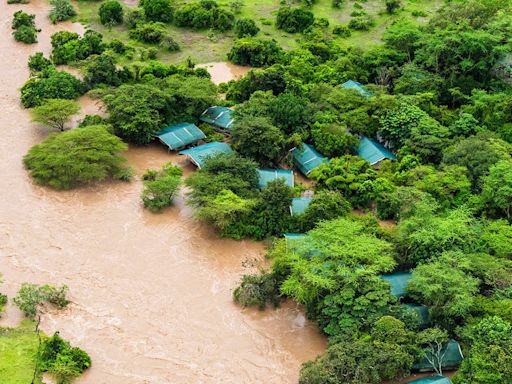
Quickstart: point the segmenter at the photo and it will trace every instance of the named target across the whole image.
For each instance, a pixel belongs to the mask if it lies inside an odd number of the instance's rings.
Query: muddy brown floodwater
[[[238,65],[227,62],[214,62],[210,63],[199,64],[195,67],[202,68],[206,68],[210,74],[212,82],[218,85],[218,84],[230,81],[231,80],[237,80],[244,76],[253,68],[251,67]]]
[[[66,284],[70,287],[71,305],[64,311],[49,311],[42,317],[42,327],[48,334],[60,329],[61,334],[91,354],[94,366],[77,382],[95,384],[188,383],[293,383],[297,380],[300,364],[322,352],[326,341],[295,304],[288,303],[278,310],[261,312],[241,309],[232,303],[231,293],[241,275],[256,270],[254,264],[263,257],[264,247],[258,243],[220,239],[207,228],[193,220],[181,197],[175,206],[156,216],[142,209],[139,199],[142,183],[137,179],[130,183],[109,183],[67,192],[58,192],[34,185],[22,167],[22,157],[31,146],[44,138],[48,131],[31,123],[29,115],[19,104],[19,89],[29,76],[26,64],[29,55],[39,51],[49,54],[51,33],[65,29],[84,32],[79,24],[62,23],[54,26],[47,20],[48,5],[38,0],[27,5],[7,5],[5,1],[0,2],[0,245],[0,271],[5,279],[1,290],[12,297],[23,282]],[[163,147],[155,145],[144,148],[131,148],[126,155],[139,176],[147,167],[157,167],[170,160],[183,165],[187,173],[193,171],[184,159],[168,153]],[[13,41],[10,26],[12,15],[18,8],[36,14],[36,23],[42,30],[38,44],[27,46]],[[1,324],[12,325],[21,319],[19,312],[11,306]],[[89,113],[98,107],[90,99],[80,98]]]

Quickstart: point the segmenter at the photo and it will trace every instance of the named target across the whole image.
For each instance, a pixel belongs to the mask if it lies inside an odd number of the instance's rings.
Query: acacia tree
[[[119,138],[108,132],[107,126],[97,126],[91,126],[81,129],[76,129],[57,134],[50,135],[43,142],[32,147],[23,159],[25,165],[34,179],[37,183],[59,189],[70,189],[79,185],[103,180],[109,177],[126,180],[131,177],[131,169],[126,166],[126,159],[119,154],[128,148]]]
[[[65,126],[69,121],[72,116],[79,112],[80,106],[76,101],[63,99],[48,99],[42,105],[35,107],[31,110],[32,120],[37,123],[39,123],[53,129],[61,131],[65,131]]]

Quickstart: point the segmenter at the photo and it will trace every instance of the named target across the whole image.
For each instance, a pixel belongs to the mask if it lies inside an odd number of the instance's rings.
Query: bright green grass
[[[32,379],[35,365],[35,361],[38,345],[37,335],[34,331],[35,325],[34,321],[25,320],[17,328],[0,328],[0,383],[5,384],[30,384]],[[41,377],[36,379],[36,383],[41,383]]]
[[[355,10],[354,6],[356,2],[360,4],[366,12],[374,18],[376,24],[371,30],[363,32],[354,31],[349,39],[337,38],[336,43],[343,47],[355,46],[363,48],[379,44],[383,33],[387,26],[397,19],[404,18],[409,19],[420,24],[427,22],[430,16],[443,4],[443,0],[402,0],[403,8],[396,15],[388,15],[385,11],[384,0],[368,0],[364,2],[358,2],[353,0],[346,0],[341,9],[331,8],[332,0],[318,0],[312,9],[317,18],[322,17],[327,18],[330,23],[330,29],[339,25],[345,25],[351,20],[350,13]],[[171,26],[167,29],[181,46],[181,52],[171,53],[160,50],[158,58],[163,62],[172,63],[182,63],[189,57],[197,63],[224,61],[234,41],[234,36],[232,32],[218,33],[207,31],[193,31],[188,29]],[[289,34],[276,29],[274,25],[262,25],[262,20],[271,20],[274,24],[277,11],[280,6],[280,0],[246,0],[241,13],[238,17],[246,17],[254,19],[261,30],[259,36],[273,38],[285,49],[295,48],[298,44],[297,40],[301,34]],[[107,41],[116,38],[135,46],[151,47],[129,39],[127,29],[123,26],[113,27],[110,31],[99,23],[98,9],[101,2],[82,0],[77,3],[79,11],[78,20],[93,29],[103,33]],[[412,17],[412,11],[424,11],[428,17]],[[232,0],[217,0],[222,7],[228,7]],[[197,0],[183,0],[188,2]]]

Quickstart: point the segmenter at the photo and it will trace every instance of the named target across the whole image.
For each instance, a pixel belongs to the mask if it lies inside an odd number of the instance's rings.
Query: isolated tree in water
[[[59,99],[49,99],[40,106],[35,107],[31,110],[32,120],[45,126],[62,131],[65,131],[65,126],[72,116],[79,112],[80,108],[79,104],[73,100]]]

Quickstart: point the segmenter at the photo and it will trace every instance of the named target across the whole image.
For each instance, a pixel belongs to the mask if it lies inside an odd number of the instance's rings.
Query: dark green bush
[[[274,40],[265,40],[250,38],[245,38],[236,41],[228,55],[229,60],[236,64],[243,65],[248,65],[258,67],[269,66],[280,61],[284,54],[282,48],[278,46],[277,42]]]
[[[52,66],[52,64],[50,60],[44,57],[42,52],[38,52],[33,55],[30,56],[28,62],[28,66],[31,73],[34,74],[42,71],[46,69],[51,66]]]
[[[174,11],[172,4],[170,0],[141,0],[140,5],[144,11],[145,18],[150,21],[161,22],[167,23],[172,21],[173,17]]]
[[[143,177],[144,188],[141,196],[144,206],[153,212],[159,212],[164,208],[171,205],[176,192],[178,192],[181,183],[182,169],[169,162],[168,164],[164,165],[160,171],[152,170],[147,170]]]
[[[275,308],[279,305],[281,297],[279,289],[279,282],[274,273],[262,272],[260,274],[254,275],[244,275],[240,284],[234,291],[233,294],[235,302],[236,302],[244,307],[250,307],[254,306],[262,310],[269,304],[273,305]]]
[[[146,22],[148,23],[137,24],[137,26],[129,32],[130,38],[143,42],[148,43],[154,43],[152,44],[160,43],[163,39],[165,35],[165,25],[159,22]]]
[[[342,37],[347,38],[351,36],[351,32],[349,27],[344,25],[334,27],[332,34]]]
[[[85,93],[85,87],[83,83],[70,74],[64,71],[57,71],[52,65],[43,70],[39,75],[28,80],[21,89],[21,102],[25,108],[29,108],[40,105],[47,99],[74,99]]]
[[[100,5],[99,12],[100,20],[103,25],[121,24],[123,20],[123,9],[120,3],[116,0],[107,0]]]
[[[239,19],[235,24],[234,30],[235,34],[238,38],[249,37],[251,37],[257,35],[260,30],[258,26],[256,24],[252,19],[245,18],[243,19]]]
[[[37,31],[34,27],[28,26],[22,25],[24,26],[21,26],[13,32],[13,37],[18,41],[22,42],[26,44],[32,44],[37,42]]]
[[[315,20],[314,16],[312,12],[306,9],[302,8],[297,8],[293,9],[289,7],[283,7],[278,10],[276,24],[277,28],[285,31],[291,33],[301,32],[313,24]]]
[[[366,31],[370,29],[374,24],[374,22],[373,18],[369,15],[363,15],[352,18],[349,23],[349,28],[360,31]]]
[[[91,30],[87,30],[82,38],[76,33],[65,31],[61,31],[53,34],[51,38],[52,48],[52,52],[51,59],[56,65],[69,63],[85,59],[91,55],[96,54],[101,54],[106,49],[106,45],[102,42],[103,36],[99,33]]]
[[[13,18],[12,25],[12,29],[17,29],[21,27],[22,26],[35,27],[35,15],[33,14],[28,14],[20,10],[14,13]]]
[[[175,24],[181,27],[188,27],[196,29],[205,29],[209,28],[221,31],[225,31],[231,29],[234,23],[234,16],[232,13],[220,8],[216,2],[212,0],[200,0],[202,1],[187,4],[178,9],[175,15]]]

